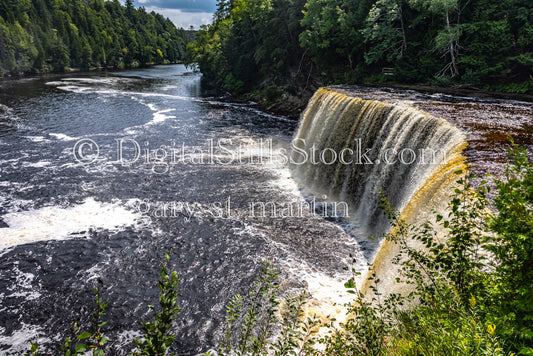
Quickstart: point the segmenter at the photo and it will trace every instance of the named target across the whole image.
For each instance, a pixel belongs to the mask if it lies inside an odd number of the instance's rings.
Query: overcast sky
[[[214,12],[216,8],[216,0],[133,0],[136,7],[144,6],[148,12],[155,11],[172,20],[177,27],[181,27],[188,29],[191,25],[198,29],[200,25],[210,23]]]

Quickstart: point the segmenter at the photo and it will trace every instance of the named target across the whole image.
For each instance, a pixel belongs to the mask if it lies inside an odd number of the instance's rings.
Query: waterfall
[[[322,88],[315,93],[302,115],[300,124],[292,144],[291,157],[291,168],[294,177],[307,192],[321,196],[328,200],[345,202],[349,208],[349,216],[359,236],[382,235],[390,229],[390,224],[380,208],[379,192],[383,192],[392,205],[400,212],[400,216],[411,223],[417,222],[434,209],[441,209],[447,201],[447,189],[458,177],[453,172],[466,167],[461,151],[466,147],[465,135],[447,121],[407,105],[395,105],[352,97]],[[376,268],[386,272],[390,266],[388,261],[394,252],[393,244],[384,243],[375,251],[372,259]]]

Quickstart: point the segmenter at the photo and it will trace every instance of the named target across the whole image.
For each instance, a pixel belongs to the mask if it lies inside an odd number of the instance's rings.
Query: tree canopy
[[[394,82],[441,85],[460,84],[486,89],[524,93],[533,93],[533,2],[526,0],[219,0],[213,24],[202,27],[195,42],[188,47],[188,61],[197,63],[206,79],[237,94],[270,85],[286,86],[304,85],[313,79],[318,85],[334,83]]]
[[[131,0],[126,1],[126,6],[122,6],[118,0],[109,1],[99,0],[0,0],[0,74],[31,72],[63,71],[67,68],[89,69],[95,67],[129,67],[152,63],[176,62],[184,57],[186,46],[186,35],[184,29],[177,29],[170,20],[154,12],[148,13],[143,7],[135,9]]]

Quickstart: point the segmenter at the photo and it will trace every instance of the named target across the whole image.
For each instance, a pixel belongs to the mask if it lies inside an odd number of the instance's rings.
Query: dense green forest
[[[63,71],[70,68],[88,69],[98,67],[108,67],[121,68],[153,63],[164,63],[175,62],[183,58],[186,48],[186,35],[183,29],[177,29],[171,21],[156,13],[147,13],[144,8],[135,9],[131,0],[126,0],[126,6],[122,6],[118,0],[109,1],[99,0],[0,0],[0,75],[22,73],[39,73],[51,71]]]
[[[399,83],[424,84],[443,86],[454,85],[520,93],[533,93],[533,3],[529,0],[219,0],[213,24],[203,27],[192,44],[188,48],[189,61],[198,63],[200,70],[208,81],[237,94],[262,89],[264,94],[276,97],[276,87],[294,94],[299,93],[311,84],[320,85],[335,83],[378,83],[392,81]]]

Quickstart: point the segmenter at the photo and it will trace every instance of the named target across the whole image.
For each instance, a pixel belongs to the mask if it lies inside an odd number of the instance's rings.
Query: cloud
[[[184,12],[213,13],[216,8],[216,0],[137,0],[134,2],[136,6],[141,6],[153,8],[182,10]]]
[[[153,6],[145,6],[146,11],[149,12],[153,11],[162,15],[169,18],[178,28],[181,27],[187,29],[191,26],[194,26],[197,30],[202,24],[212,23],[213,12],[191,12],[184,10],[180,9],[166,8],[161,8]]]

